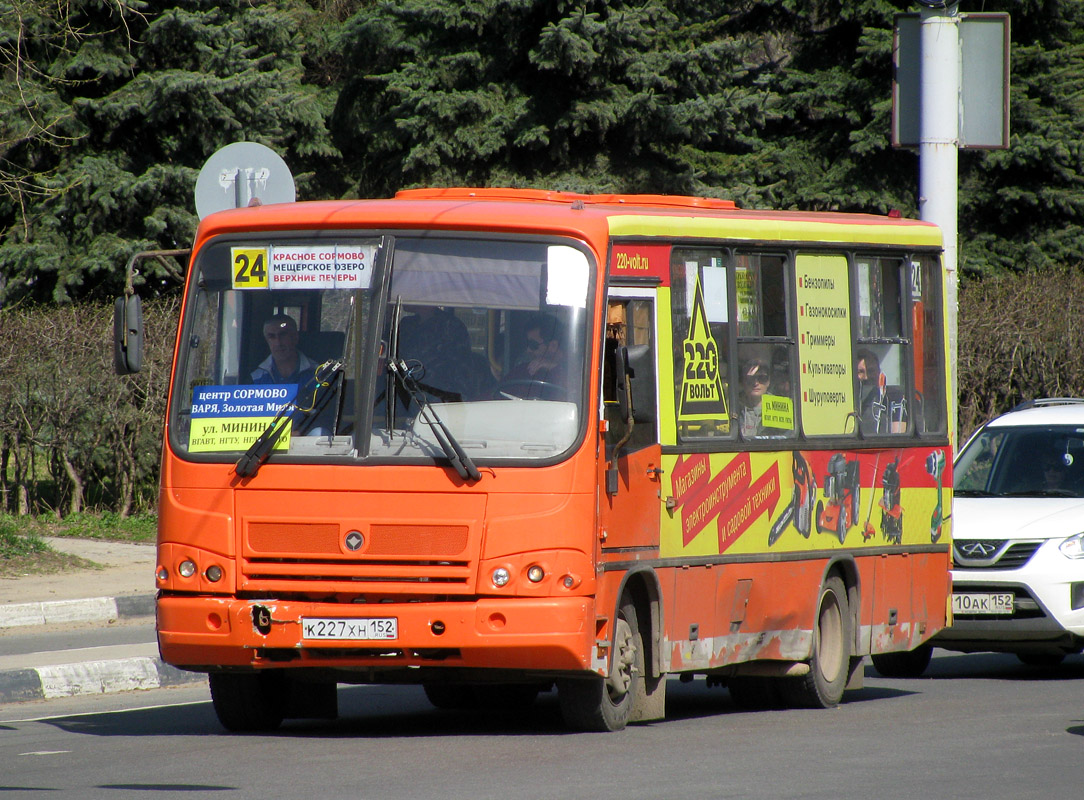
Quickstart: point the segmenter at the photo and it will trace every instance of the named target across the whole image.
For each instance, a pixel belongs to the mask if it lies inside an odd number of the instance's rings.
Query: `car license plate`
[[[398,618],[302,618],[302,639],[313,640],[395,640],[398,636]]]
[[[952,598],[952,610],[954,614],[989,615],[1012,614],[1014,607],[1014,597],[1012,593],[953,593]]]

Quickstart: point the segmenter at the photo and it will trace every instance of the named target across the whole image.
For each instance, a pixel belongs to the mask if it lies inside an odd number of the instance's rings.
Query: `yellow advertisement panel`
[[[829,435],[853,432],[855,428],[855,409],[849,309],[850,297],[847,260],[845,256],[798,254],[796,261],[796,295],[798,306],[798,351],[800,366],[800,398],[804,431],[808,435]]]

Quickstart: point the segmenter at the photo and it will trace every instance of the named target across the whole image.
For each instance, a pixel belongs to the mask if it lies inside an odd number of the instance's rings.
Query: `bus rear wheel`
[[[620,608],[615,624],[614,648],[610,676],[604,679],[598,676],[576,679],[565,679],[558,682],[558,698],[564,722],[573,730],[604,732],[622,730],[627,724],[638,696],[642,694],[644,675],[644,653],[642,639],[634,606],[627,600]]]
[[[234,732],[266,732],[276,730],[284,720],[289,680],[279,671],[264,671],[253,673],[209,673],[209,686],[213,706],[220,723],[228,730]]]
[[[809,663],[810,669],[807,675],[789,679],[787,694],[791,704],[796,707],[819,708],[829,708],[838,704],[848,681],[853,637],[852,622],[845,585],[840,577],[833,575],[823,585],[818,597],[817,614],[813,635],[813,651]]]

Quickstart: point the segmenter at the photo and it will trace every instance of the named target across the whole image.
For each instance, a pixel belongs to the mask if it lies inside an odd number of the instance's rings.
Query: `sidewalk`
[[[153,635],[155,546],[65,538],[47,538],[48,543],[57,551],[77,555],[96,563],[100,568],[77,570],[55,575],[36,575],[14,578],[0,578],[0,704],[67,696],[152,688],[205,679],[202,675],[180,671],[160,661]],[[107,627],[128,618],[145,618],[150,628],[146,643],[75,649],[14,653],[12,643],[17,636],[74,625]]]

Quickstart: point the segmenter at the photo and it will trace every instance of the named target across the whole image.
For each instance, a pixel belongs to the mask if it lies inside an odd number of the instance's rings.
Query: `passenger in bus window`
[[[268,319],[263,326],[263,335],[271,354],[250,374],[254,384],[303,384],[313,373],[317,364],[297,348],[299,336],[296,322],[289,315],[279,314]]]
[[[769,362],[764,358],[755,357],[743,360],[740,373],[741,378],[739,424],[740,431],[743,437],[752,437],[765,433],[763,422],[763,396],[769,392],[771,384],[771,371]]]
[[[863,433],[896,433],[906,431],[907,421],[906,401],[899,386],[890,386],[885,375],[881,369],[879,357],[870,350],[864,349],[856,353],[855,369],[859,384],[858,410]]]
[[[251,374],[253,384],[294,384],[306,395],[295,398],[295,411],[291,414],[294,435],[302,434],[316,436],[327,435],[332,427],[329,418],[331,411],[325,402],[317,399],[324,396],[324,389],[315,387],[310,391],[305,390],[306,385],[313,387],[310,381],[316,373],[319,364],[311,359],[298,348],[299,335],[295,321],[289,315],[281,314],[272,317],[263,324],[263,335],[271,353]]]

